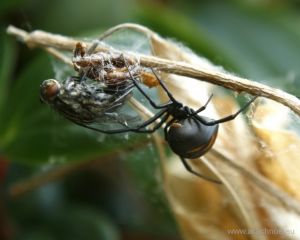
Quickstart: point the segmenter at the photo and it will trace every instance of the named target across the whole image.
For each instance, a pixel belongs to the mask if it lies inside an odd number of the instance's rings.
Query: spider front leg
[[[138,82],[136,81],[131,72],[124,56],[123,55],[123,59],[128,72],[133,83],[142,94],[149,102],[153,108],[158,109],[166,108],[167,107],[173,104],[171,103],[173,102],[169,102],[161,105],[156,104],[141,87],[140,87]]]
[[[82,127],[84,127],[88,129],[103,133],[108,134],[116,134],[129,132],[133,131],[131,129],[126,127],[121,129],[105,130],[94,127],[81,123],[75,121],[71,119],[68,119],[72,122]]]
[[[109,130],[104,130],[100,129],[73,121],[75,123],[86,128],[97,131],[102,133],[109,134],[113,134],[129,132],[142,133],[152,133],[154,132],[162,126],[167,120],[169,116],[169,115],[166,110],[166,109],[163,110],[159,112],[149,119],[142,124],[136,127],[132,127],[124,126],[126,128]],[[162,116],[163,116],[157,124],[151,129],[144,129],[148,126],[160,118]],[[165,115],[165,116],[162,115],[166,114]]]
[[[207,101],[203,106],[196,110],[193,114],[193,116],[202,111],[204,111],[211,100],[213,96],[213,94],[211,94]]]
[[[166,115],[161,118],[159,123],[158,123],[151,129],[142,129],[140,128],[144,128],[146,127],[155,121],[156,120],[160,118],[148,119],[152,121],[146,125],[146,126],[143,127],[141,126],[137,127],[137,130],[134,132],[141,133],[153,133],[157,130],[166,122],[170,115],[167,113]]]
[[[193,116],[199,121],[205,125],[210,126],[215,125],[221,123],[222,123],[233,120],[243,111],[247,108],[248,108],[250,104],[256,100],[258,96],[255,96],[241,108],[235,113],[225,117],[218,120],[207,121],[203,118],[197,115]]]
[[[177,103],[178,102],[171,93],[168,89],[163,81],[161,80],[153,69],[152,67],[151,70],[156,78],[160,84],[161,86],[164,90],[170,99],[173,103]]]

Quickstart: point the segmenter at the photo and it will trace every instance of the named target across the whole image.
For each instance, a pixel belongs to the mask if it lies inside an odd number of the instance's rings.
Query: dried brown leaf
[[[257,108],[254,115],[253,129],[260,145],[260,154],[257,160],[258,169],[263,175],[287,193],[294,199],[300,201],[300,137],[293,132],[285,129],[288,126],[292,125],[292,119],[288,109],[272,101],[265,101],[265,103]],[[300,215],[289,209],[284,208],[277,202],[268,201],[266,198],[261,201],[261,207],[265,213],[267,219],[275,225],[275,229],[279,229],[284,232],[293,239],[298,239],[299,237]]]
[[[255,206],[251,198],[251,189],[243,177],[227,166],[219,163],[216,167],[227,183],[221,186],[196,178],[185,171],[178,158],[174,156],[172,159],[177,161],[170,161],[172,165],[172,170],[169,170],[165,186],[166,193],[170,202],[185,239],[228,239],[251,239],[252,235],[235,234],[231,236],[227,232],[232,229],[257,229],[261,227],[258,214],[255,210]],[[226,153],[232,158],[243,162],[244,166],[248,168],[253,168],[253,160],[257,150],[249,129],[242,117],[238,117],[235,121],[229,122],[220,126],[219,135],[215,144],[215,148]],[[204,104],[215,87],[210,84],[181,76],[164,74],[163,78],[169,89],[175,96],[180,101],[195,109]],[[198,57],[184,48],[180,47],[172,42],[160,40],[158,43],[152,39],[152,46],[153,50],[157,56],[178,61],[192,62],[196,66],[200,66],[209,69],[218,69],[220,72],[222,68],[211,65],[206,59]],[[231,97],[219,98],[215,96],[213,99],[213,104],[210,104],[203,114],[215,119],[231,114],[238,110],[235,100]],[[199,163],[195,167],[207,176],[211,176],[211,171],[196,160]],[[266,239],[263,235],[252,239]],[[213,157],[208,155],[207,159],[213,162]],[[163,97],[163,101],[168,100]]]

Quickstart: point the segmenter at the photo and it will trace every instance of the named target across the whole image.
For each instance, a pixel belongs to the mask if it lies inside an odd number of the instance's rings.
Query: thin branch
[[[296,97],[281,90],[273,88],[257,82],[235,76],[231,74],[209,69],[196,67],[189,63],[173,61],[156,57],[130,53],[128,56],[132,56],[134,59],[138,58],[142,66],[155,68],[166,72],[194,78],[227,88],[239,92],[245,92],[254,95],[266,97],[282,104],[288,107],[298,115],[300,116],[300,100]],[[37,30],[30,33],[24,31],[13,26],[9,26],[7,29],[7,33],[16,37],[25,43],[30,47],[43,47],[41,48],[53,47],[62,50],[72,51],[78,41],[72,38]],[[155,37],[160,39],[160,41],[165,41],[156,34],[144,27],[133,24],[123,24],[109,30],[106,34],[109,34],[123,28],[132,28],[144,33],[151,37]],[[96,51],[111,51],[112,49],[99,44]],[[86,42],[87,47],[91,46],[92,43]]]
[[[60,60],[64,63],[72,67],[73,67],[73,63],[70,58],[62,54],[54,48],[52,47],[46,47],[43,49],[56,58]]]

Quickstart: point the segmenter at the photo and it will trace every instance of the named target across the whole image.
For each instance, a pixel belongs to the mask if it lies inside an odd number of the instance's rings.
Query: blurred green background
[[[158,166],[158,156],[148,137],[144,135],[133,135],[105,136],[77,127],[58,116],[46,106],[39,103],[39,85],[44,79],[53,78],[54,73],[50,58],[40,49],[31,50],[6,34],[5,30],[9,23],[28,31],[38,29],[69,36],[84,36],[89,32],[101,32],[117,24],[127,22],[140,23],[169,38],[178,40],[199,54],[237,74],[284,90],[300,97],[300,6],[299,1],[269,0],[183,1],[159,0],[155,1],[121,0],[99,1],[93,0],[79,1],[63,0],[59,1],[15,0],[5,0],[0,2],[1,29],[0,66],[0,239],[47,239],[107,239],[111,240],[124,239],[181,239],[180,234],[163,194]],[[8,194],[16,183],[23,183],[31,177],[52,170],[55,180],[25,194],[12,196]]]

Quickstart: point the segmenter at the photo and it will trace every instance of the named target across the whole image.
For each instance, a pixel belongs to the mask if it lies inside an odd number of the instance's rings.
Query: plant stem
[[[122,52],[125,56],[126,53],[130,59],[130,55],[134,60],[138,58],[140,61],[141,66],[155,68],[165,72],[176,74],[197,79],[221,86],[228,89],[239,92],[245,92],[254,95],[268,98],[278,102],[288,107],[298,115],[300,116],[300,99],[279,89],[273,88],[260,83],[243,78],[224,72],[213,69],[201,68],[199,66],[195,66],[189,63],[169,60],[152,56],[148,56],[139,54]],[[62,50],[73,51],[78,40],[71,38],[38,30],[29,33],[10,25],[7,29],[7,33],[16,37],[26,44],[30,47],[39,47],[46,48],[50,47]],[[166,44],[166,41],[150,30],[139,25],[133,24],[123,24],[107,31],[104,35],[110,34],[123,28],[131,28],[144,33],[148,35],[149,38],[154,38],[164,44]],[[99,45],[95,50],[106,52],[112,51],[112,47],[107,47],[103,45]],[[92,43],[84,42],[88,48]]]

